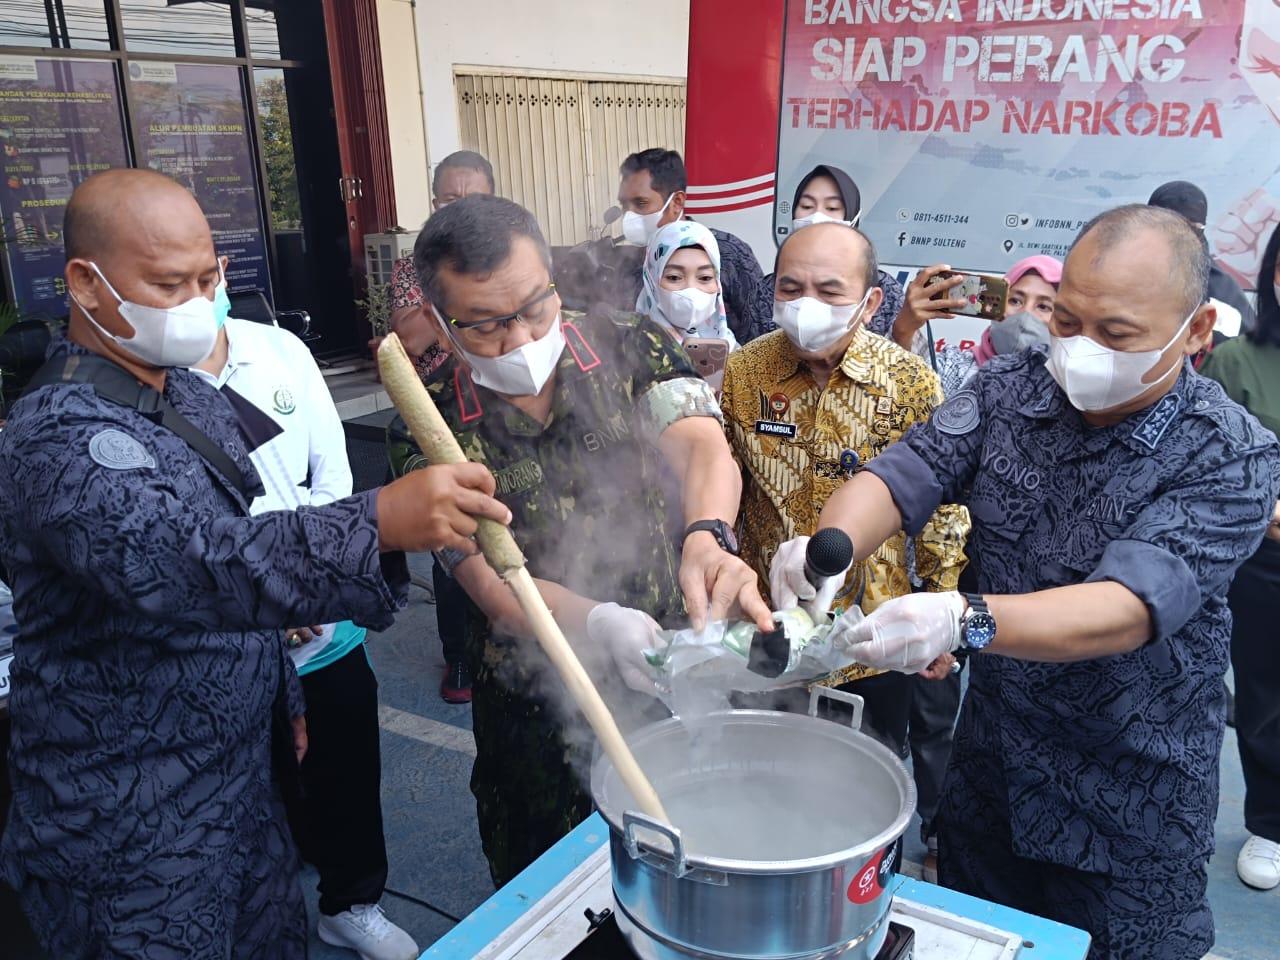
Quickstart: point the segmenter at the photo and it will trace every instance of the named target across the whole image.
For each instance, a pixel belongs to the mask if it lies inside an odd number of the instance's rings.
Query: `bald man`
[[[773,318],[779,329],[755,340],[730,356],[723,383],[722,406],[730,446],[744,473],[741,550],[762,585],[769,584],[772,606],[779,610],[803,602],[828,608],[836,591],[842,604],[857,603],[866,611],[915,589],[955,590],[963,564],[967,517],[963,509],[943,506],[915,539],[897,535],[831,585],[819,601],[809,584],[769,583],[770,566],[779,545],[789,540],[801,556],[827,499],[858,465],[889,447],[913,424],[925,420],[942,398],[938,378],[921,359],[865,328],[882,300],[875,252],[865,235],[843,223],[822,223],[795,232],[780,248],[776,262]],[[907,677],[855,667],[828,681],[865,699],[865,723],[900,755],[905,749],[911,694]]]
[[[296,858],[272,776],[274,718],[278,762],[296,763],[305,751],[303,707],[281,633],[286,626],[352,619],[384,628],[404,601],[408,579],[402,551],[465,545],[475,526],[469,512],[507,519],[507,510],[491,498],[493,480],[480,466],[434,467],[384,488],[322,506],[249,517],[249,503],[263,489],[248,454],[263,425],[250,408],[185,369],[210,353],[219,326],[213,300],[221,275],[208,224],[191,194],[155,172],[119,170],[92,176],[72,196],[65,216],[66,281],[72,304],[69,327],[0,432],[0,558],[9,572],[19,632],[14,645],[11,762],[14,798],[0,856],[2,876],[16,888],[29,921],[50,957],[303,957],[307,946]]]
[[[918,531],[943,499],[963,499],[971,513],[979,593],[911,594],[881,606],[854,629],[833,631],[861,663],[909,673],[945,653],[967,649],[972,669],[938,815],[940,880],[949,887],[1085,929],[1093,936],[1089,960],[1199,960],[1213,945],[1214,925],[1206,895],[1207,863],[1213,850],[1230,626],[1227,592],[1237,567],[1259,547],[1280,491],[1280,452],[1274,435],[1188,364],[1214,326],[1214,308],[1207,302],[1208,256],[1200,237],[1184,217],[1152,206],[1128,206],[1107,212],[1083,228],[1065,264],[1051,325],[1051,345],[993,359],[955,395],[831,496],[819,522],[846,530],[860,558],[903,530]],[[1134,283],[1137,276],[1160,276],[1160,284]]]

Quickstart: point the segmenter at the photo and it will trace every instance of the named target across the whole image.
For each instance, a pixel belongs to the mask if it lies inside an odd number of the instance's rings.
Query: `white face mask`
[[[682,336],[719,337],[719,316],[717,308],[717,295],[695,287],[673,290],[659,287],[657,291],[658,304],[662,312],[662,318]]]
[[[852,227],[857,225],[860,214],[851,220],[843,220],[829,215],[819,210],[804,217],[792,219],[792,233],[808,226],[821,223],[839,223]]]
[[[119,313],[134,329],[134,337],[117,336],[104,329],[72,295],[72,299],[86,317],[103,336],[113,340],[144,363],[157,367],[190,367],[200,363],[211,353],[216,342],[219,325],[214,301],[203,296],[197,296],[175,307],[161,308],[146,306],[123,300],[95,263],[89,262],[90,266],[119,303]]]
[[[542,338],[528,342],[505,354],[495,357],[483,357],[472,354],[460,345],[433,305],[432,310],[470,369],[473,383],[507,396],[533,396],[539,394],[555,369],[566,346],[559,313]]]
[[[1175,357],[1174,366],[1157,377],[1144,380],[1165,353],[1181,336],[1199,310],[1197,305],[1166,345],[1158,350],[1135,352],[1116,351],[1082,335],[1066,338],[1050,337],[1051,347],[1047,368],[1075,408],[1084,412],[1101,412],[1123,405],[1143,394],[1181,364],[1182,355]]]
[[[870,294],[870,288],[856,305],[832,305],[811,297],[803,297],[790,301],[775,300],[773,318],[776,325],[785,331],[792,343],[802,351],[813,353],[821,352],[836,343],[852,329],[863,311]]]
[[[624,212],[622,230],[624,239],[634,244],[645,246],[657,231],[659,221],[666,211],[675,195],[673,191],[660,210],[654,213],[643,215],[630,211]]]

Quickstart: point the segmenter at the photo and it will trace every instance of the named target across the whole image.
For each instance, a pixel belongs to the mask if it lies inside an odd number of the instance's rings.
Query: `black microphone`
[[[853,544],[848,535],[840,528],[822,528],[812,537],[807,545],[804,569],[806,579],[818,590],[823,581],[831,577],[841,575],[852,564]],[[790,654],[790,644],[782,625],[778,624],[771,632],[754,632],[748,654],[748,669],[757,674],[770,679],[780,676],[788,666]]]
[[[843,574],[852,563],[853,553],[853,545],[849,536],[841,528],[829,527],[817,531],[807,545],[804,568],[805,577],[814,588],[819,588],[826,579]]]

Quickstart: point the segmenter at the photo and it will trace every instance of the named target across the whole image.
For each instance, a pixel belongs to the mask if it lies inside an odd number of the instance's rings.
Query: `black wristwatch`
[[[996,621],[989,611],[987,603],[981,595],[965,593],[963,595],[969,607],[960,618],[961,638],[962,649],[975,652],[983,650],[993,642],[997,633]]]
[[[723,550],[736,556],[739,552],[739,544],[735,533],[731,526],[722,520],[718,519],[696,521],[690,524],[684,532],[681,542],[681,547],[690,535],[697,532],[710,532]]]

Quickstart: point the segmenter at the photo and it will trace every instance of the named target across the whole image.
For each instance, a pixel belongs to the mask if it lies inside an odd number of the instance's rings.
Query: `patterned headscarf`
[[[719,247],[711,231],[700,223],[682,219],[673,222],[658,230],[647,244],[642,271],[642,288],[636,304],[637,311],[674,328],[664,313],[658,293],[661,277],[670,258],[679,248],[698,247],[704,250],[710,260],[719,280],[721,264]],[[716,297],[717,311],[713,329],[699,335],[728,341],[731,349],[736,349],[737,343],[728,326],[722,290]]]

